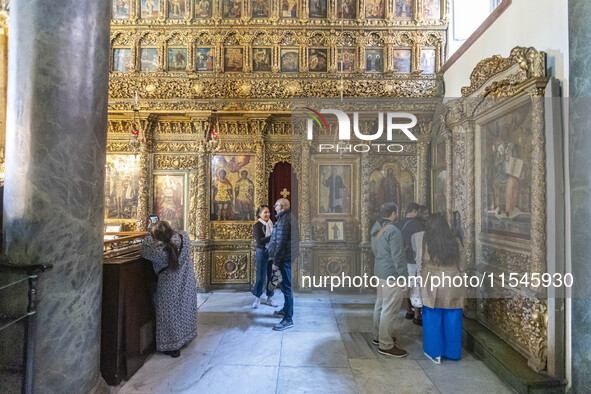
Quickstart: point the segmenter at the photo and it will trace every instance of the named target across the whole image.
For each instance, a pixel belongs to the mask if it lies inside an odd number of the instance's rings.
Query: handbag
[[[282,281],[282,275],[280,270],[274,270],[272,274],[271,279],[268,284],[268,290],[273,291],[277,289],[280,285]]]

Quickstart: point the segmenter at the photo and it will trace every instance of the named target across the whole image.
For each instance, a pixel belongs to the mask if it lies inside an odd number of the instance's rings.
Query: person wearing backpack
[[[396,279],[400,276],[408,276],[401,231],[393,224],[397,214],[397,205],[392,202],[383,205],[380,211],[384,224],[376,237],[376,256],[374,268],[374,275],[379,279],[376,302],[374,308],[373,331],[373,343],[378,346],[378,353],[392,357],[404,357],[408,355],[407,351],[395,346],[396,339],[394,335],[401,322],[396,316],[400,308],[404,289],[396,285]]]
[[[413,203],[409,203],[406,210],[406,217],[398,223],[398,227],[401,231],[405,250],[406,262],[411,266],[409,270],[414,272],[416,269],[415,255],[412,246],[412,236],[416,233],[424,231],[424,225],[419,216],[419,212],[421,208],[420,204]],[[420,308],[412,308],[409,295],[405,293],[403,300],[403,305],[407,311],[406,315],[406,319],[412,319],[414,324],[422,325],[422,321],[420,313]]]

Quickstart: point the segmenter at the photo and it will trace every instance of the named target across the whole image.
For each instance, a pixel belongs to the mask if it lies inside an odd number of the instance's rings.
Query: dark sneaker
[[[163,353],[172,357],[172,358],[176,358],[180,356],[180,348],[179,350],[169,351],[165,351],[161,352]]]
[[[414,319],[414,312],[408,312],[407,310],[405,317],[407,320],[411,320]]]
[[[280,323],[276,324],[273,328],[273,330],[278,331],[282,331],[293,327],[294,325],[293,321],[288,321],[285,319],[283,319]]]
[[[378,353],[382,354],[387,356],[400,358],[405,357],[409,354],[406,350],[399,348],[395,346],[391,349],[386,350],[379,348],[378,349]]]
[[[274,311],[273,315],[277,317],[284,317],[285,315],[283,308],[282,310],[280,310]]]
[[[379,340],[372,339],[372,343],[377,346],[379,346]],[[396,343],[397,342],[397,338],[393,337],[392,336],[393,343]]]
[[[422,323],[422,319],[419,319],[413,318],[413,323],[420,326],[424,325]]]

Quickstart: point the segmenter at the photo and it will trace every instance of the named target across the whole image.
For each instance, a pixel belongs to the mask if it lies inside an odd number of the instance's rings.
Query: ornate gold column
[[[420,137],[419,141],[417,145],[418,167],[418,192],[417,203],[426,205],[427,201],[428,189],[428,159],[429,143],[429,139],[425,137]],[[406,207],[402,207],[403,210]]]
[[[446,174],[447,172],[446,183],[446,215],[448,222],[451,226],[453,223],[453,211],[452,198],[453,188],[452,184],[453,180],[453,156],[452,135],[449,129],[446,128],[444,134],[445,140],[446,158]]]
[[[311,241],[311,232],[310,199],[309,197],[310,193],[310,179],[311,175],[310,170],[310,152],[311,142],[305,139],[302,143],[301,163],[302,175],[299,184],[300,193],[298,194],[300,203],[299,209],[301,236],[302,241],[307,242]]]
[[[532,271],[541,274],[546,272],[546,206],[546,169],[545,134],[544,89],[540,88],[535,90],[532,95],[532,135],[533,139],[532,156],[532,191],[534,191],[531,196],[532,212],[531,219]]]
[[[466,200],[465,225],[464,229],[465,233],[465,239],[466,261],[469,267],[475,264],[475,230],[476,226],[475,221],[475,141],[475,124],[472,120],[464,124],[466,143],[466,149],[465,153],[467,159],[465,163],[466,193]]]
[[[361,207],[360,213],[361,221],[360,225],[361,237],[360,253],[361,263],[361,270],[360,275],[366,274],[371,277],[370,267],[371,255],[372,255],[370,237],[370,223],[369,200],[369,193],[370,189],[369,185],[371,168],[368,151],[361,154],[361,195],[360,199]]]
[[[312,244],[311,207],[310,195],[311,161],[310,155],[311,145],[311,141],[306,140],[302,140],[301,145],[300,165],[301,167],[301,179],[299,179],[299,193],[298,191],[299,205],[300,235],[301,241],[297,283],[300,291],[307,292],[312,290],[308,288],[302,288],[300,279],[305,275],[312,275],[313,271],[313,251]]]
[[[150,178],[150,160],[152,149],[152,139],[150,133],[150,131],[155,119],[155,115],[149,115],[144,118],[139,120],[139,125],[132,125],[132,127],[139,126],[139,135],[140,147],[139,151],[140,159],[140,169],[139,176],[138,197],[136,231],[147,231],[147,219],[149,214]]]
[[[198,145],[197,164],[197,196],[196,219],[196,240],[193,244],[192,253],[192,258],[194,265],[198,288],[202,291],[207,291],[210,286],[210,271],[208,242],[209,236],[209,208],[207,202],[207,192],[209,189],[207,183],[207,176],[208,170],[207,163],[208,155],[204,141]],[[207,122],[200,122],[206,126]]]

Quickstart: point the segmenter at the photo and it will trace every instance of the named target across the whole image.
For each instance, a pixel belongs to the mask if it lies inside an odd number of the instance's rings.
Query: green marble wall
[[[591,386],[591,300],[583,288],[591,283],[591,225],[591,147],[591,72],[589,66],[591,62],[591,2],[587,0],[569,0],[569,71],[570,75],[569,88],[570,93],[569,104],[569,144],[571,224],[571,246],[573,274],[576,281],[573,290],[572,311],[572,392],[587,392]]]

